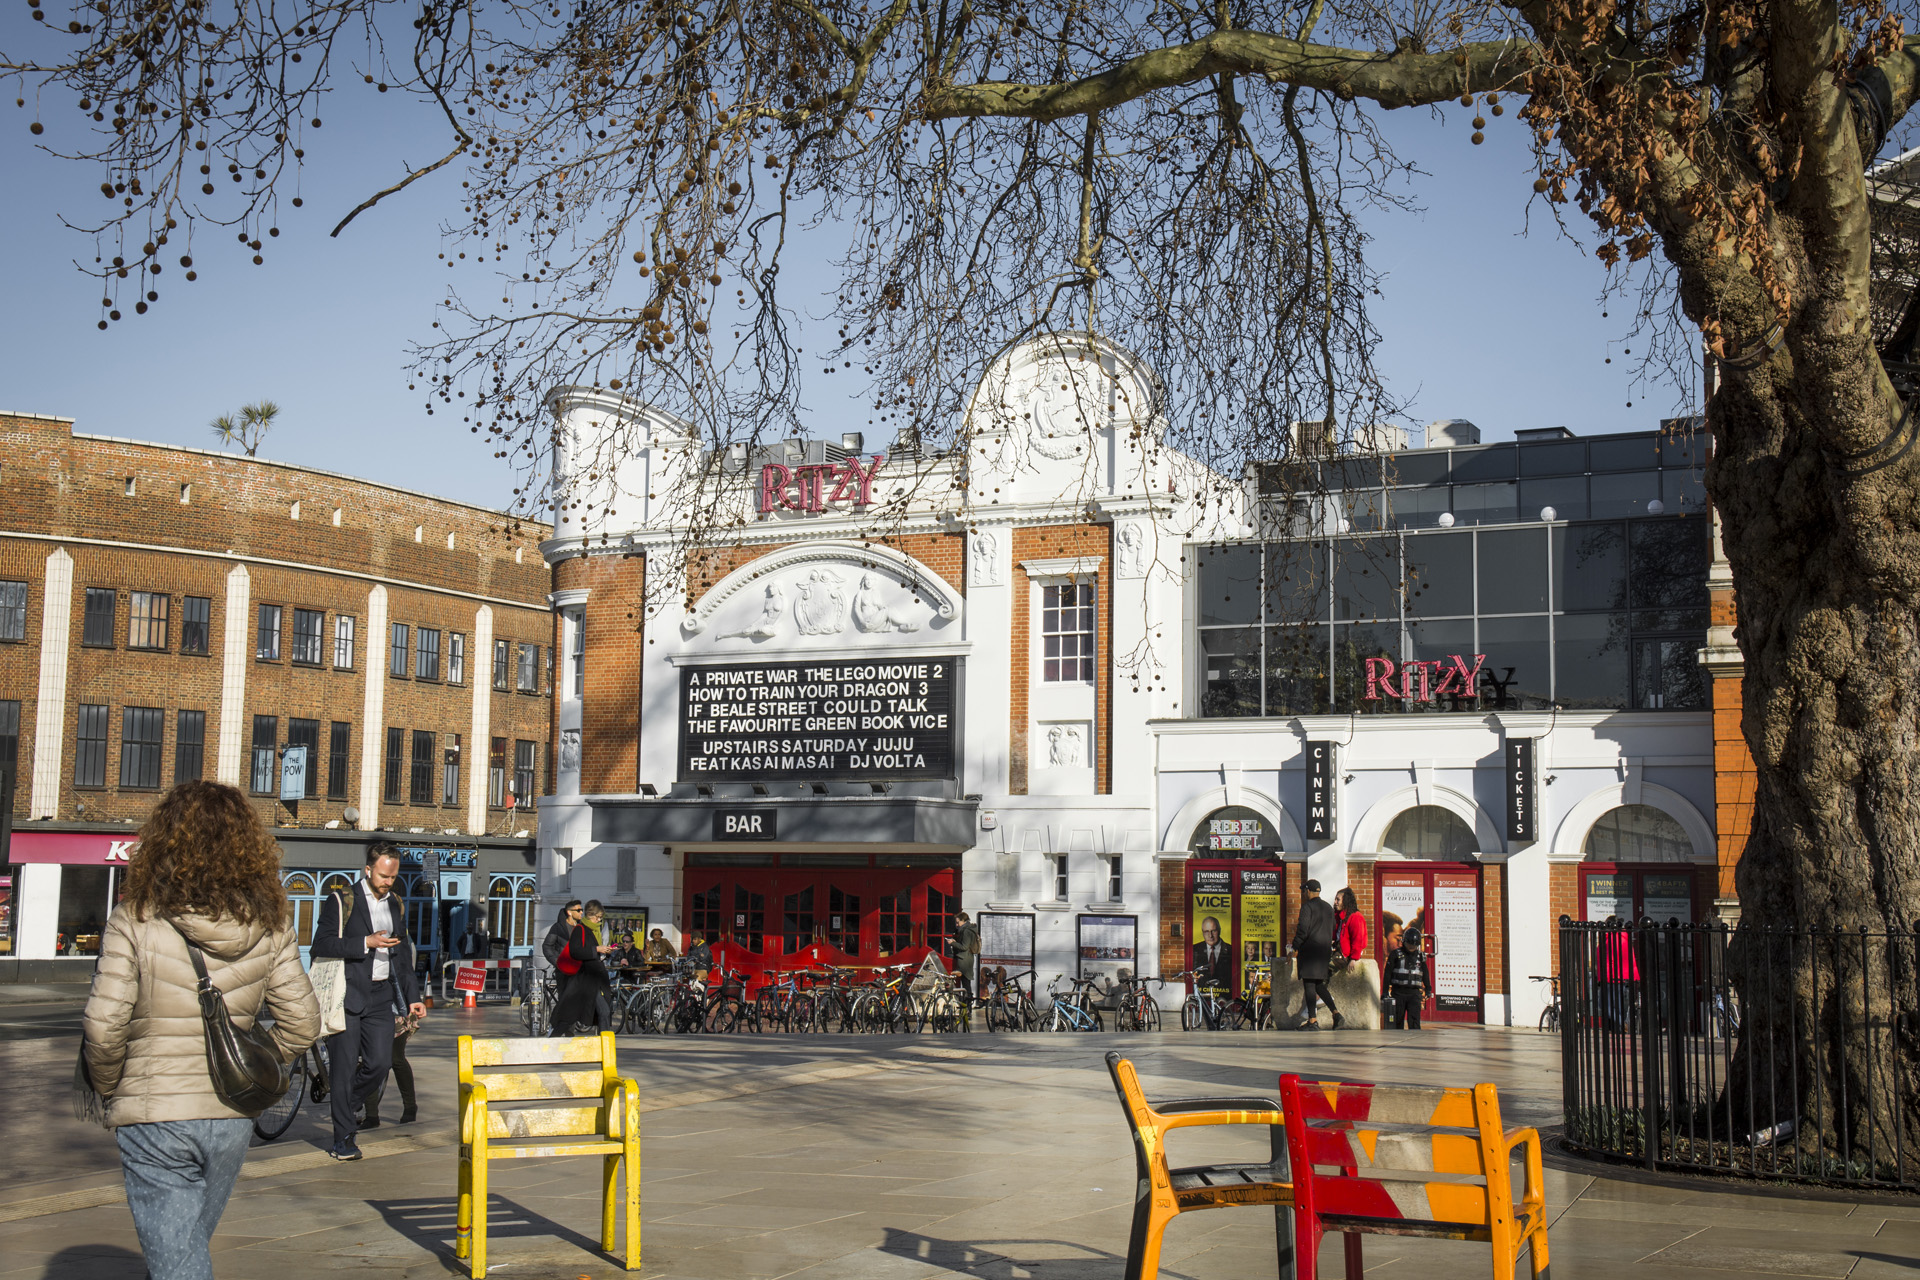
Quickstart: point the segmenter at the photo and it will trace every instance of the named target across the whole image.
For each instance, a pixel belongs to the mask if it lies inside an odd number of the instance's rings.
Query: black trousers
[[[1329,1010],[1337,1014],[1337,1005],[1329,993],[1326,979],[1304,980],[1304,1014],[1307,1020],[1315,1020],[1317,1013],[1317,1001],[1323,1001]]]
[[[1392,1029],[1422,1029],[1421,1012],[1426,994],[1423,987],[1396,987],[1392,989],[1395,1002],[1395,1012],[1391,1023]]]
[[[344,1029],[327,1041],[330,1060],[330,1102],[335,1143],[353,1141],[358,1129],[358,1118],[363,1104],[380,1090],[392,1066],[395,1021],[393,981],[374,982],[362,1013],[346,1012]]]
[[[411,1033],[397,1033],[394,1039],[391,1071],[393,1080],[398,1089],[403,1113],[416,1111],[416,1100],[413,1072],[405,1050]],[[368,1117],[377,1118],[379,1114],[378,1108],[384,1097],[384,1081],[365,1104]]]

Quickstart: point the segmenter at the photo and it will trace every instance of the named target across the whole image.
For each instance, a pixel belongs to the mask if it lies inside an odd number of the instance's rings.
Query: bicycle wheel
[[[1538,1029],[1544,1033],[1557,1033],[1559,1029],[1559,1011],[1557,1007],[1550,1005],[1543,1010],[1539,1020]]]
[[[1198,998],[1190,994],[1183,1002],[1181,1008],[1181,1026],[1183,1031],[1192,1031],[1200,1029],[1203,1024],[1203,1018]]]
[[[253,1119],[253,1131],[262,1142],[273,1142],[284,1134],[297,1114],[306,1091],[308,1070],[306,1053],[302,1053],[290,1065],[290,1086],[286,1093],[268,1109]]]
[[[1220,1014],[1220,1021],[1223,1029],[1236,1031],[1242,1029],[1248,1022],[1248,1011],[1243,999],[1235,997],[1224,1004]]]
[[[1146,1032],[1155,1032],[1161,1030],[1161,1012],[1153,997],[1143,993],[1131,1010],[1134,1030]]]
[[[708,1011],[704,1026],[708,1032],[722,1034],[737,1031],[741,1020],[741,1002],[735,999],[722,998],[713,1002]]]

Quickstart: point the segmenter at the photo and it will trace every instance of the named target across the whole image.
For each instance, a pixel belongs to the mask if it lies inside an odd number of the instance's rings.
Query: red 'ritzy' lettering
[[[1380,695],[1379,690],[1383,688],[1387,696],[1397,698],[1406,696],[1402,690],[1395,688],[1392,679],[1396,665],[1393,660],[1382,657],[1365,659],[1366,685],[1365,698],[1376,701]]]

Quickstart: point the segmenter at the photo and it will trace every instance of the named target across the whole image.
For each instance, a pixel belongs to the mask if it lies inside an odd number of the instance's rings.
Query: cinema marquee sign
[[[856,508],[870,505],[872,483],[886,455],[875,454],[863,470],[857,457],[850,457],[839,463],[828,462],[791,467],[776,463],[766,463],[761,470],[758,491],[758,512],[765,514],[780,510],[820,513],[826,510],[829,504],[847,503]]]
[[[1486,654],[1473,654],[1471,668],[1463,655],[1454,654],[1444,659],[1395,661],[1384,656],[1365,659],[1366,700],[1378,700],[1382,695],[1396,699],[1431,702],[1442,696],[1475,697]],[[1395,683],[1396,664],[1399,669],[1399,684]]]

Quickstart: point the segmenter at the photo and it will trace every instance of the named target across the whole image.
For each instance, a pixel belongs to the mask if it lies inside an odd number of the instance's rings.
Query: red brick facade
[[[1026,794],[1028,789],[1030,713],[1025,655],[1032,653],[1033,627],[1031,595],[1019,566],[1024,560],[1099,557],[1100,563],[1096,578],[1096,650],[1098,664],[1093,735],[1096,746],[1096,793],[1111,793],[1111,741],[1110,692],[1113,679],[1111,525],[1079,525],[1015,528],[1011,544],[1016,572],[1012,602],[1013,677],[1009,721],[1010,793]]]
[[[469,771],[487,767],[490,742],[472,742],[475,682],[493,682],[492,653],[480,650],[479,619],[485,610],[494,638],[509,644],[507,689],[492,688],[487,738],[504,741],[509,779],[515,742],[547,743],[550,715],[548,571],[537,550],[546,526],[511,523],[499,513],[347,478],[249,458],[74,434],[65,420],[6,415],[0,428],[0,580],[26,584],[24,622],[0,638],[0,698],[20,703],[15,820],[31,816],[49,557],[63,551],[73,562],[54,818],[138,822],[183,766],[180,711],[205,714],[199,777],[219,778],[223,690],[235,671],[227,659],[229,591],[243,567],[247,616],[233,620],[244,683],[240,723],[239,785],[249,787],[255,717],[273,716],[277,744],[285,745],[295,721],[315,725],[308,797],[292,816],[266,793],[257,802],[269,819],[287,825],[319,825],[361,804],[364,734],[375,733],[375,768],[385,770],[387,729],[404,731],[400,800],[378,778],[378,821],[387,830],[467,828]],[[407,626],[406,675],[389,675],[391,627],[373,634],[370,599],[383,588],[387,623]],[[432,733],[430,801],[413,801],[415,733]],[[86,742],[91,773],[78,774],[82,706],[105,708],[105,743]],[[161,712],[157,771],[150,767],[154,748],[138,743],[130,758],[123,730],[151,714]],[[135,592],[164,598],[164,637],[134,622]],[[88,590],[99,606],[112,595],[112,621],[102,644],[87,644]],[[384,705],[381,724],[363,725],[369,664],[378,664]],[[207,602],[204,652],[187,651],[189,600]],[[533,692],[517,691],[518,645],[540,645]],[[442,804],[447,752],[459,746],[455,802]],[[279,607],[279,644],[262,643],[263,605]],[[331,750],[335,723],[348,726],[343,776]],[[351,655],[336,649],[338,619],[353,619]],[[549,753],[541,750],[536,790],[548,790]],[[432,633],[432,661],[422,661],[421,632]],[[450,669],[456,643],[462,647],[459,680]]]

